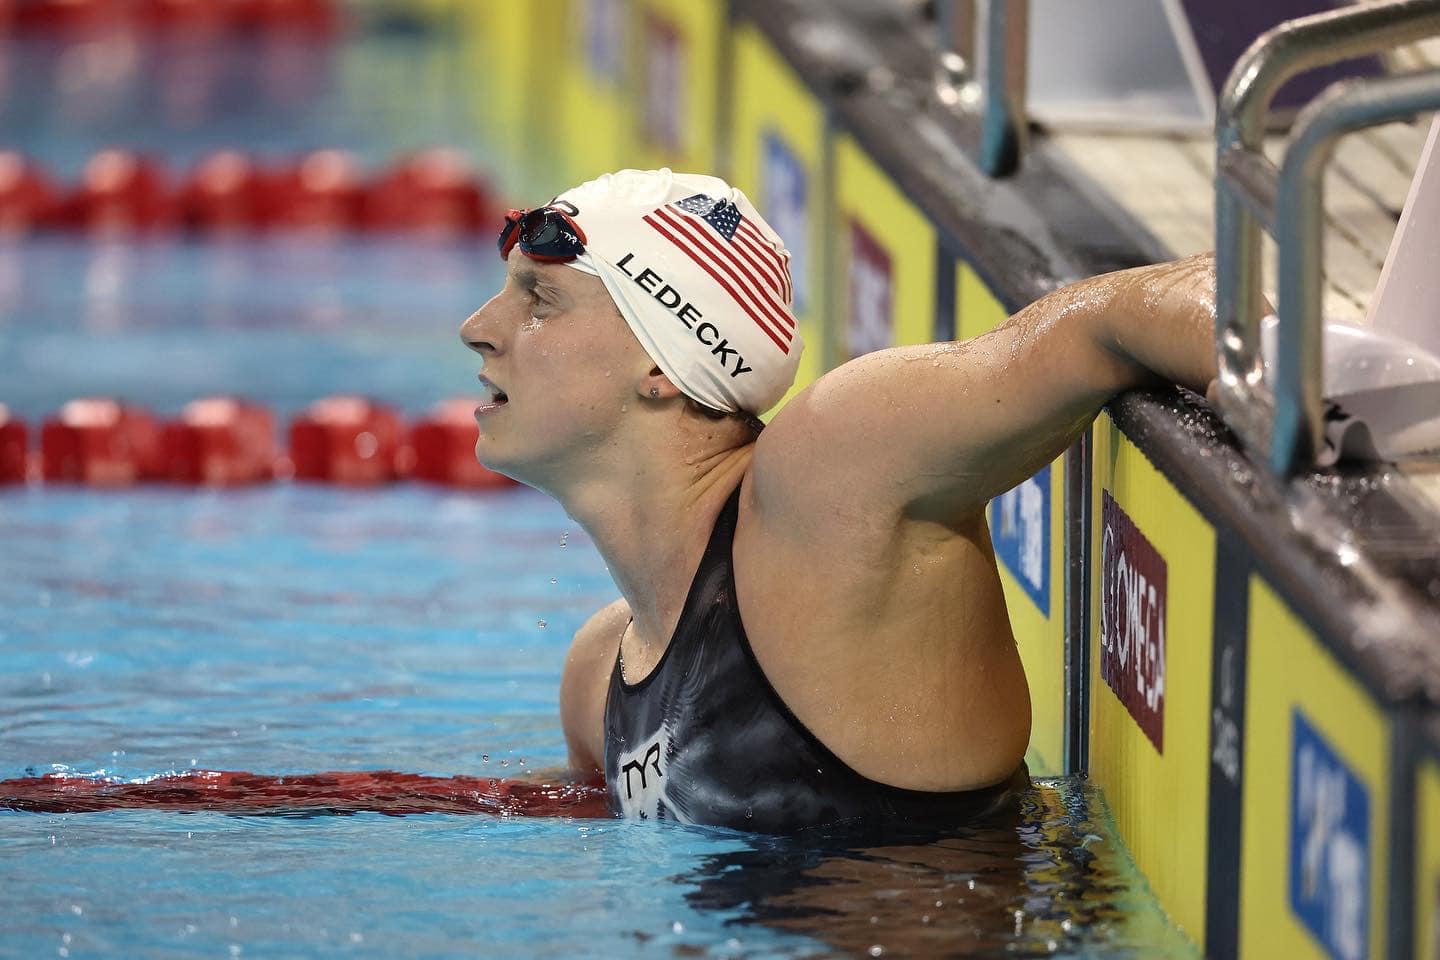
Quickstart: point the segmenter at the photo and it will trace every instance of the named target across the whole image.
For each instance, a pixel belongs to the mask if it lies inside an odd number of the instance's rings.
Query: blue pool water
[[[415,484],[362,492],[289,484],[226,492],[159,487],[104,493],[64,487],[0,488],[0,779],[53,771],[132,779],[197,768],[271,773],[391,769],[436,775],[524,776],[565,763],[556,689],[572,630],[616,592],[593,546],[552,502],[528,490],[470,494]],[[863,848],[647,822],[454,815],[255,816],[134,810],[58,815],[0,810],[0,956],[554,956],[1193,955],[1188,943],[1163,917],[1113,835],[1100,797],[1080,781],[1037,784],[1018,828],[962,833],[946,840]],[[286,415],[328,392],[364,392],[412,414],[474,386],[475,361],[456,341],[457,324],[489,295],[500,277],[490,243],[279,239],[219,243],[158,239],[107,245],[49,236],[0,249],[0,400],[33,423],[73,396],[110,393],[168,414],[199,394],[237,391]],[[75,91],[48,93],[62,50],[24,50],[22,75],[41,92],[0,103],[5,140],[72,174],[90,151],[119,137],[182,162],[213,146],[249,143],[273,152],[341,144],[378,163],[397,149],[462,137],[472,103],[423,97],[411,112],[394,107],[395,80],[449,77],[456,55],[443,39],[404,32],[352,39],[301,67],[307,95],[246,98],[243,82],[217,79],[212,123],[186,122],[187,113],[143,110],[176,67],[163,57],[140,57],[129,93],[101,111]],[[247,77],[244,58],[220,65]]]
[[[6,670],[0,682],[0,778],[55,770],[134,778],[195,768],[287,772],[390,769],[436,774],[519,775],[565,762],[555,694],[570,632],[614,591],[593,547],[546,498],[528,491],[464,495],[416,484],[365,493],[292,485],[238,492],[15,490],[0,494],[0,602]],[[668,955],[688,947],[715,956],[827,955],[889,944],[893,952],[1006,944],[1039,953],[1144,943],[1143,955],[1185,951],[1108,835],[1096,798],[1080,784],[1057,782],[1037,789],[1022,830],[906,847],[823,852],[813,844],[661,824],[447,815],[283,818],[133,811],[59,815],[0,812],[0,955],[37,956],[66,945],[74,957],[100,951],[131,956],[352,953],[365,956],[452,955],[484,947],[513,955]]]

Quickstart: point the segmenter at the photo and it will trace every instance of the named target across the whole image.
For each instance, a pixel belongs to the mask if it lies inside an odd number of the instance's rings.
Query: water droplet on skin
[[[878,957],[884,954],[883,946],[876,944],[869,947],[868,954],[873,957]]]

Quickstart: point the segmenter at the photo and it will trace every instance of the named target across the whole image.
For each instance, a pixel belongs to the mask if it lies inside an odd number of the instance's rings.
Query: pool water
[[[131,781],[194,770],[241,770],[270,775],[386,769],[437,776],[532,777],[565,764],[556,693],[571,633],[616,591],[594,547],[549,499],[524,489],[479,494],[413,484],[363,491],[281,484],[243,490],[0,488],[0,780],[57,772]],[[252,815],[136,809],[66,815],[0,809],[0,956],[450,956],[492,951],[508,956],[1193,955],[1193,947],[1163,916],[1114,835],[1101,797],[1080,780],[1041,781],[1026,799],[1019,827],[966,830],[941,840],[860,846],[840,838],[775,839],[725,830],[601,819],[442,814]],[[399,238],[203,242],[160,238],[111,245],[50,236],[0,249],[0,401],[34,423],[73,396],[112,393],[166,415],[203,393],[240,392],[286,416],[328,392],[363,392],[416,416],[437,400],[474,389],[475,361],[456,341],[457,324],[496,287],[500,274],[489,241],[440,243]],[[11,97],[0,109],[6,139],[64,171],[123,129],[141,146],[181,159],[250,137],[275,151],[342,144],[375,161],[460,128],[470,104],[444,103],[412,113],[372,108],[377,75],[446,76],[455,55],[444,39],[406,32],[353,38],[304,66],[309,93],[227,111],[241,88],[215,82],[214,123],[188,125],[163,111],[126,129],[107,111],[76,112],[83,96]],[[60,53],[40,49],[17,59],[45,83]],[[163,75],[164,57],[134,61]]]
[[[0,778],[58,771],[131,779],[196,768],[272,773],[388,769],[431,774],[523,775],[565,763],[555,695],[568,639],[580,622],[614,593],[594,548],[549,500],[526,489],[477,495],[412,484],[367,493],[286,484],[233,493],[158,488],[119,493],[50,488],[0,493],[0,597],[6,670],[0,682]],[[717,956],[819,955],[888,946],[897,952],[1005,945],[1040,954],[1142,945],[1144,955],[1188,950],[1153,906],[1126,856],[1109,841],[1103,808],[1082,783],[1043,783],[1028,800],[1024,827],[919,845],[858,849],[664,824],[579,819],[441,815],[256,817],[130,810],[83,814],[0,813],[0,952],[29,957],[66,946],[74,957],[99,949],[124,955],[257,954],[451,955],[482,947],[517,955],[665,955],[690,947]]]

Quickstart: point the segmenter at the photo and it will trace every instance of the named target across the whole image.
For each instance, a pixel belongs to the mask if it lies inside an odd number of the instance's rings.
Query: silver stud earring
[[[652,387],[649,392],[650,398],[659,398],[659,392],[658,388]]]

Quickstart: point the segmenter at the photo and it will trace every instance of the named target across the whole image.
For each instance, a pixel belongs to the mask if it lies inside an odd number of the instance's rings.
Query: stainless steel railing
[[[947,88],[959,103],[978,112],[981,125],[978,162],[983,171],[994,178],[1007,175],[1017,168],[1028,136],[1028,123],[1025,109],[1029,5],[1027,0],[945,0],[937,5],[937,25]]]
[[[1273,95],[1288,78],[1312,68],[1440,34],[1440,0],[1393,0],[1387,3],[1345,8],[1291,21],[1263,34],[1240,58],[1228,79],[1217,111],[1216,244],[1216,340],[1220,412],[1250,452],[1263,457],[1282,478],[1310,465],[1324,444],[1322,283],[1323,279],[1323,175],[1337,140],[1346,133],[1440,108],[1440,69],[1333,84],[1299,114],[1279,170],[1262,153],[1266,113]],[[1260,335],[1263,301],[1261,291],[1261,226],[1274,235],[1279,253],[1277,304],[1279,334],[1273,390],[1263,381]]]

